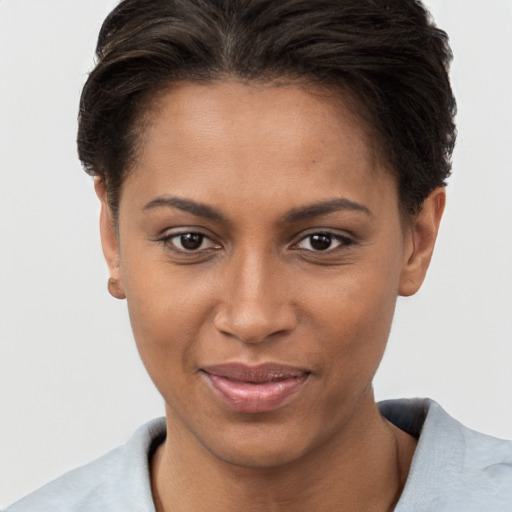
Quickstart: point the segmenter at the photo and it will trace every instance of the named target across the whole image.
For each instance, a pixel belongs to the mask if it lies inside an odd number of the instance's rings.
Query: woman
[[[123,1],[105,21],[98,44],[98,63],[84,87],[80,112],[79,153],[86,170],[95,176],[95,188],[101,203],[101,238],[110,273],[109,292],[127,301],[133,330],[142,361],[166,402],[166,419],[143,426],[125,446],[45,487],[8,510],[437,510],[506,510],[512,501],[512,445],[467,430],[430,401],[375,403],[371,383],[386,345],[397,295],[411,296],[420,288],[429,264],[445,202],[444,186],[454,141],[454,102],[446,72],[450,56],[444,33],[433,27],[419,2],[303,1]]]

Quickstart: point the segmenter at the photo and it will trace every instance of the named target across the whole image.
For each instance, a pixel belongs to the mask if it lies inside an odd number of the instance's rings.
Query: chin
[[[243,468],[261,470],[265,470],[282,467],[294,462],[302,456],[301,451],[286,447],[267,447],[258,446],[256,447],[245,447],[238,449],[231,448],[226,450],[218,451],[210,450],[211,454],[221,461],[232,466]]]
[[[247,468],[258,469],[268,469],[281,467],[294,462],[305,456],[309,451],[314,450],[313,442],[304,435],[304,431],[295,432],[290,426],[282,425],[265,426],[255,423],[247,428],[227,428],[216,431],[224,433],[222,438],[208,436],[204,436],[199,441],[215,458],[230,465]]]

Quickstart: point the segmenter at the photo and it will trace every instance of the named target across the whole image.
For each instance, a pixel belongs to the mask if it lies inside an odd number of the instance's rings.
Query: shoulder
[[[5,512],[95,512],[99,511],[108,512],[153,511],[149,472],[149,454],[165,436],[165,420],[160,418],[140,427],[126,444],[115,449],[98,459],[63,475],[9,507]]]
[[[385,402],[381,408],[384,415],[390,414],[392,419],[401,418],[410,431],[418,428],[419,440],[407,483],[395,512],[406,512],[415,510],[442,512],[504,511],[512,509],[512,441],[498,439],[469,429],[450,416],[439,404],[430,400],[400,401]]]

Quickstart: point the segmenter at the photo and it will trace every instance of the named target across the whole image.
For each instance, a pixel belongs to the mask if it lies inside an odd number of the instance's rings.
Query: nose
[[[215,314],[214,322],[215,328],[227,335],[234,337],[246,344],[256,344],[277,336],[291,332],[295,328],[297,321],[296,314],[293,302],[289,296],[289,290],[284,273],[280,270],[279,265],[270,258],[264,258],[251,255],[240,259],[239,263],[226,270],[229,274],[224,281],[223,292],[224,296]]]

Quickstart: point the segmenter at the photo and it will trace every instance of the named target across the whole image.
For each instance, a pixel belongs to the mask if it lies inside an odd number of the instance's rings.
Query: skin
[[[180,84],[159,99],[150,124],[145,129],[138,159],[122,186],[118,220],[112,218],[102,181],[95,182],[102,205],[101,230],[103,249],[114,281],[110,291],[119,298],[127,298],[133,331],[142,360],[165,401],[168,437],[152,459],[152,487],[158,511],[201,511],[207,502],[209,511],[389,510],[395,505],[404,484],[417,441],[384,420],[377,411],[371,384],[385,349],[397,296],[416,293],[428,268],[445,201],[444,189],[434,190],[417,216],[404,223],[399,211],[397,185],[373,147],[364,123],[340,101],[314,89],[291,84],[281,87],[222,82],[211,85]],[[249,365],[272,362],[306,369],[310,374],[301,389],[282,406],[269,412],[252,414],[233,411],[219,401],[200,373],[205,366],[239,361]],[[197,233],[205,235],[198,250],[184,251],[179,233]],[[205,205],[219,214],[216,218],[205,215],[170,197]],[[327,250],[314,250],[311,234],[327,234]],[[329,203],[322,213],[310,206]]]

